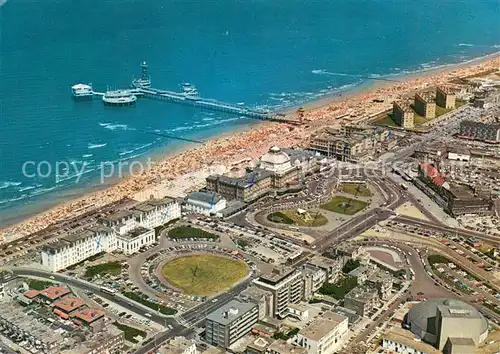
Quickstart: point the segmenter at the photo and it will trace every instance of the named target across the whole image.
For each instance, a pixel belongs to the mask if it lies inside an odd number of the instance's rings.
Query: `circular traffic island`
[[[248,272],[248,266],[243,260],[237,260],[227,257],[209,254],[204,254],[200,255],[193,255],[178,257],[167,261],[162,267],[161,271],[163,276],[168,283],[186,294],[196,296],[207,296],[215,294],[227,289],[247,276]]]

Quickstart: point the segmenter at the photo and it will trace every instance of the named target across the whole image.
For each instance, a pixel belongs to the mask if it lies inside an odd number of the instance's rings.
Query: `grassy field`
[[[327,224],[328,220],[324,215],[311,211],[309,214],[311,218],[306,219],[302,216],[298,215],[296,210],[286,210],[284,211],[271,213],[267,217],[269,221],[290,225],[304,226],[309,227],[323,226],[323,225]]]
[[[207,239],[218,240],[219,238],[218,236],[200,229],[192,227],[180,226],[173,229],[168,232],[168,237],[174,239],[194,238],[199,239]]]
[[[143,338],[145,338],[147,334],[143,331],[133,327],[130,327],[126,325],[119,323],[115,321],[113,324],[115,326],[119,329],[123,331],[126,340],[132,343],[138,343],[138,342],[135,338],[135,337],[140,336]]]
[[[319,290],[320,294],[331,296],[339,300],[344,298],[346,294],[357,286],[357,278],[355,277],[347,276],[334,284],[328,283],[324,283]]]
[[[351,199],[346,197],[340,196],[334,196],[329,202],[320,206],[323,209],[331,211],[337,213],[348,215],[353,215],[366,207],[369,203],[359,200]],[[342,204],[347,204],[349,205],[346,209]]]
[[[397,127],[398,125],[392,118],[392,113],[390,113],[388,114],[382,118],[374,122],[374,124],[378,125],[389,126]]]
[[[162,273],[167,280],[174,286],[180,289],[187,294],[198,296],[205,296],[217,293],[221,291],[229,288],[235,283],[246,276],[248,272],[248,267],[245,262],[224,257],[206,254],[208,255],[196,255],[176,258],[168,262],[163,266]]]
[[[372,194],[368,187],[364,184],[349,183],[345,183],[341,185],[341,190],[345,193],[347,193],[355,196],[356,192],[358,196],[366,197],[370,197],[373,195]],[[359,187],[359,191],[357,193],[356,191]]]
[[[173,315],[177,312],[176,310],[166,306],[162,305],[159,303],[148,300],[148,298],[145,294],[141,294],[134,292],[124,292],[123,294],[124,296],[142,304],[150,308],[155,311],[159,311],[161,313],[165,315]]]
[[[92,278],[98,275],[103,275],[107,274],[112,275],[116,275],[120,274],[122,269],[122,264],[121,266],[120,262],[114,261],[116,262],[110,262],[88,267],[85,273],[85,277],[90,278]]]

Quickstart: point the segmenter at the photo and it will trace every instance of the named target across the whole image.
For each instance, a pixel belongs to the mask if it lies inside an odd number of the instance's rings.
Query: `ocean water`
[[[125,88],[140,71],[139,64],[147,59],[154,88],[178,90],[184,81],[194,84],[202,96],[256,108],[280,109],[316,99],[367,82],[355,76],[341,76],[334,73],[358,75],[395,75],[468,60],[497,51],[500,47],[500,1],[389,1],[302,0],[252,1],[92,0],[88,1],[68,0],[35,1],[29,0],[0,0],[0,225],[4,226],[23,217],[88,190],[102,188],[99,178],[101,162],[133,161],[154,154],[165,154],[190,144],[143,133],[147,130],[200,140],[256,122],[245,118],[150,100],[139,100],[134,108],[104,107],[101,101],[75,102],[71,99],[70,86],[79,82],[92,83],[96,90],[104,91],[108,88]],[[55,170],[58,162],[69,166],[69,171],[61,170],[62,177],[56,179]]]

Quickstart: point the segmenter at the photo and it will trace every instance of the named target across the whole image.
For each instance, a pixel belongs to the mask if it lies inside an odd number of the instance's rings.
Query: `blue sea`
[[[469,60],[497,51],[500,47],[500,2],[476,0],[458,1],[276,0],[257,1],[213,0],[87,0],[0,0],[0,225],[4,226],[67,199],[103,186],[98,182],[101,162],[129,161],[170,153],[191,144],[143,133],[149,131],[202,140],[256,123],[247,118],[143,99],[133,108],[106,108],[101,101],[73,102],[69,88],[76,83],[92,83],[95,90],[104,91],[108,88],[126,88],[140,73],[140,62],[147,60],[154,88],[179,90],[182,83],[189,82],[196,86],[201,96],[256,108],[277,110],[314,100],[339,91],[352,89],[368,82],[356,76],[340,76],[336,74],[391,76]],[[55,174],[56,162],[69,164],[70,170],[57,180]],[[78,184],[74,166],[80,170],[85,162]]]

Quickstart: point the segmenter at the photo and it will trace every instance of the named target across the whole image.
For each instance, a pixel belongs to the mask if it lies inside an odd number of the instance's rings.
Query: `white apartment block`
[[[181,214],[180,204],[176,200],[169,198],[164,198],[159,200],[152,199],[136,205],[130,209],[117,212],[102,219],[99,225],[84,228],[75,233],[65,235],[56,242],[45,246],[42,251],[42,265],[54,272],[71,266],[101,252],[110,252],[117,249],[121,250],[126,254],[131,254],[138,251],[142,246],[149,245],[155,242],[154,228],[174,219],[180,218]]]
[[[72,234],[68,234],[59,239],[57,242],[45,245],[42,250],[42,265],[54,272],[66,268],[83,261],[88,258],[102,252],[110,252],[116,249],[116,236],[113,230],[104,226],[99,225],[92,227],[86,228]]]
[[[146,246],[153,244],[155,241],[155,233],[153,229],[147,229],[143,227],[138,227],[123,234],[116,235],[117,247],[118,249],[122,250],[124,254],[129,255],[134,253],[139,252],[140,248]]]
[[[342,347],[348,336],[348,318],[344,316],[328,311],[323,314],[323,315],[307,325],[299,331],[295,339],[296,344],[306,349],[309,354],[326,354],[341,353]]]
[[[303,289],[304,285],[302,273],[299,271],[292,268],[275,268],[271,273],[262,275],[253,281],[256,286],[272,293],[274,302],[273,307],[275,316],[279,318],[285,318],[288,314],[288,305],[290,304],[299,303],[303,297]]]

